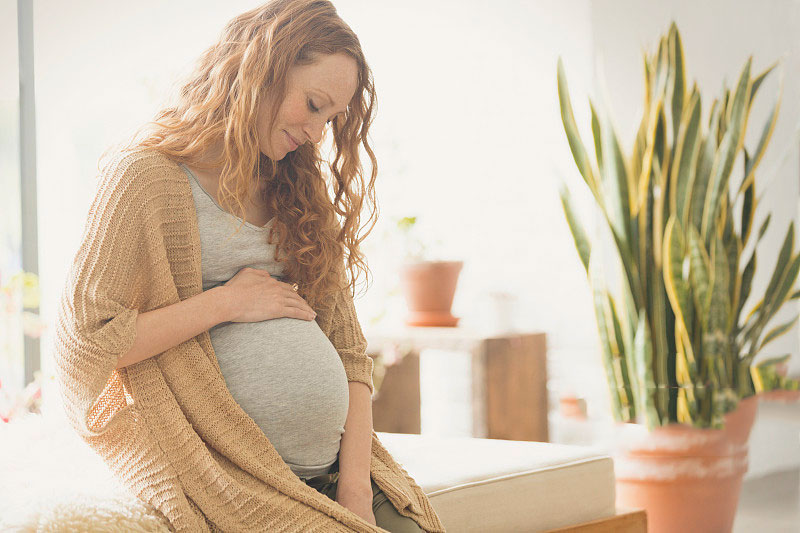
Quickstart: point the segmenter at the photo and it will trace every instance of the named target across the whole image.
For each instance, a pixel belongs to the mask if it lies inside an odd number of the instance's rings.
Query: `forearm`
[[[136,318],[136,336],[131,349],[118,360],[117,369],[136,363],[163,352],[227,320],[228,313],[222,285],[206,291],[171,305],[140,314]]]
[[[361,382],[352,381],[348,383],[349,389],[349,404],[344,433],[341,440],[339,456],[339,485],[348,490],[367,491],[371,493],[370,470],[372,435],[373,430],[371,394],[368,386]]]

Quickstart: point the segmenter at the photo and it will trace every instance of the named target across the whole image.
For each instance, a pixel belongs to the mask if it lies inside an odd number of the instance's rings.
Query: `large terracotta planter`
[[[453,327],[457,325],[459,319],[450,314],[459,275],[464,263],[460,261],[425,261],[427,262],[408,263],[403,266],[401,273],[401,285],[409,310],[409,314],[406,319],[406,324],[412,326],[428,326]]]
[[[634,424],[627,424],[627,442],[620,442],[615,454],[616,500],[618,507],[641,508],[646,510],[649,533],[731,532],[743,478],[748,466],[748,438],[756,415],[757,397],[751,397],[741,401],[738,408],[727,415],[725,428],[721,430],[696,428],[679,424],[671,424],[647,433],[644,427],[633,428]]]

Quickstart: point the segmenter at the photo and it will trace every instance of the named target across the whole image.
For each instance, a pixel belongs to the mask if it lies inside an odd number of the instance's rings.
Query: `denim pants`
[[[373,480],[371,480],[373,499],[372,508],[376,521],[376,525],[393,533],[418,533],[422,531],[413,519],[399,514],[383,492]],[[307,484],[335,501],[339,474],[338,467],[338,457],[331,467],[329,473],[317,476],[304,480]]]

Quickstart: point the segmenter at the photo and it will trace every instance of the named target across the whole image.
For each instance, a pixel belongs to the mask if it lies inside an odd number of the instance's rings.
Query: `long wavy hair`
[[[328,0],[274,0],[229,20],[217,41],[201,55],[194,69],[181,88],[176,102],[159,111],[154,119],[137,130],[122,150],[154,149],[179,162],[195,164],[202,168],[220,168],[219,199],[229,212],[238,212],[244,224],[246,202],[255,189],[276,216],[268,237],[271,242],[277,233],[276,259],[284,264],[285,278],[298,283],[300,293],[313,308],[323,306],[330,294],[349,287],[353,296],[359,272],[369,279],[369,268],[359,245],[374,228],[378,214],[374,188],[378,164],[367,138],[376,100],[373,78],[356,34],[339,16]],[[256,121],[259,104],[267,97],[271,107],[270,127],[285,96],[287,75],[292,66],[312,64],[319,55],[345,53],[354,59],[358,67],[357,89],[344,115],[334,118],[329,126],[333,141],[324,169],[318,145],[305,143],[279,161],[272,161],[260,152]],[[216,160],[199,161],[199,157],[221,141],[222,152]],[[365,176],[359,153],[362,146],[371,161],[369,176]],[[362,225],[362,209],[369,214]]]

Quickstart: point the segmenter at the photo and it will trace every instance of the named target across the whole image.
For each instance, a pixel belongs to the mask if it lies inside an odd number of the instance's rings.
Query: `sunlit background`
[[[596,227],[592,200],[575,167],[561,126],[556,85],[556,63],[563,58],[579,126],[589,139],[588,96],[610,111],[624,146],[630,150],[642,108],[642,51],[651,52],[674,19],[683,37],[688,77],[701,87],[706,118],[709,104],[726,81],[730,87],[749,55],[758,73],[780,58],[784,97],[774,136],[759,175],[761,202],[756,225],[771,211],[772,225],[761,246],[763,258],[775,258],[789,223],[797,219],[800,176],[800,38],[800,4],[796,1],[585,1],[411,0],[399,2],[336,0],[335,5],[360,38],[375,78],[379,105],[371,136],[379,164],[377,191],[382,218],[364,244],[373,276],[372,285],[355,303],[366,332],[402,322],[406,306],[397,289],[398,266],[403,260],[396,220],[416,215],[431,257],[465,261],[452,310],[464,327],[487,332],[498,324],[498,300],[510,307],[513,330],[546,332],[550,397],[573,391],[586,398],[592,418],[610,418],[589,287],[562,212],[557,192],[560,179],[568,183],[590,232]],[[36,0],[33,5],[38,241],[42,320],[53,324],[58,296],[77,246],[96,185],[98,157],[109,145],[123,139],[171,98],[179,80],[231,17],[260,4],[249,0],[79,1]],[[21,268],[18,113],[16,2],[0,2],[0,224],[0,280]],[[800,463],[796,450],[800,410],[775,407],[775,417],[763,406],[751,442],[751,474]],[[752,145],[778,91],[780,76],[772,75],[760,91],[751,116],[747,144]],[[792,353],[790,375],[800,375],[800,343],[796,328],[768,347],[762,357]],[[52,339],[47,329],[41,340],[42,369],[52,372]],[[753,295],[767,287],[771,261],[762,261],[754,282]],[[18,354],[22,344],[19,330],[6,326],[4,341]],[[19,357],[2,363],[12,380],[21,375]],[[786,322],[797,310],[787,304],[775,322]],[[447,374],[432,378],[446,383]]]

